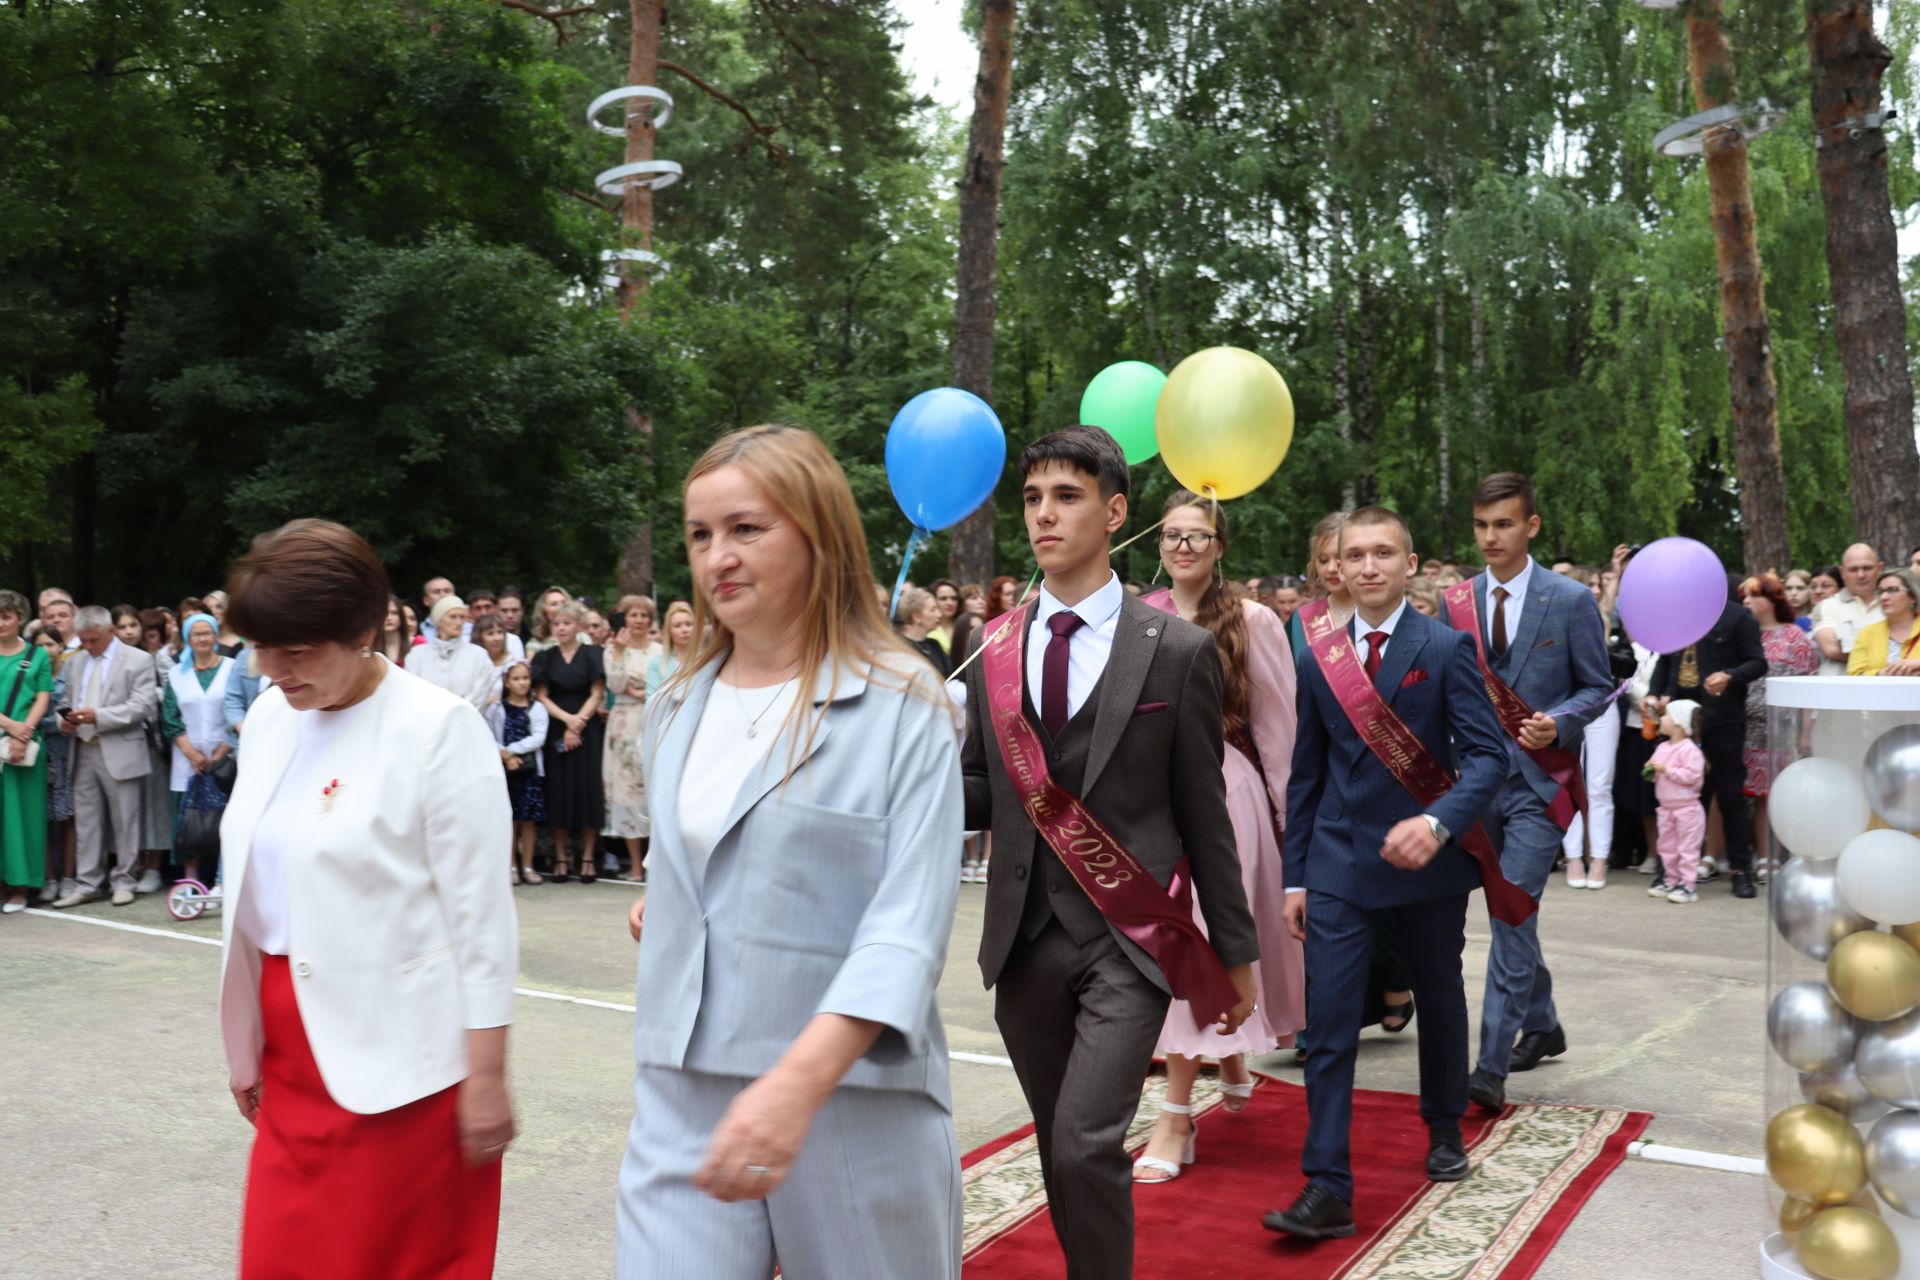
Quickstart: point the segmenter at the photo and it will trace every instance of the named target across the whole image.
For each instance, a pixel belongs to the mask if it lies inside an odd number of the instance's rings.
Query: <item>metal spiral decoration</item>
[[[627,131],[624,123],[609,125],[599,119],[607,108],[637,100],[653,104],[652,128],[661,129],[671,120],[674,100],[665,90],[649,85],[629,85],[607,91],[593,100],[586,111],[588,125],[599,133],[624,138]],[[658,191],[672,185],[683,176],[683,168],[678,161],[655,159],[620,164],[604,170],[595,177],[595,186],[600,193],[623,196],[630,186],[639,186]],[[625,261],[641,263],[664,274],[671,265],[653,251],[636,248],[604,250],[600,256],[604,263]],[[618,276],[608,276],[603,279],[611,287],[622,282]]]

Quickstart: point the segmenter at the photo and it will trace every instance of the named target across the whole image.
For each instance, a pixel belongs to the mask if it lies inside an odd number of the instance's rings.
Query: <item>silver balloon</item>
[[[1867,1024],[1861,1029],[1853,1062],[1860,1080],[1870,1093],[1893,1106],[1908,1109],[1920,1108],[1920,1009],[1888,1022]]]
[[[1836,1111],[1856,1123],[1867,1123],[1886,1113],[1890,1108],[1887,1104],[1868,1090],[1852,1063],[1845,1063],[1826,1071],[1799,1074],[1799,1088],[1804,1099]]]
[[[1920,724],[1908,724],[1896,727],[1880,735],[1871,745],[1866,755],[1864,770],[1867,793],[1874,810],[1890,826],[1909,833],[1920,833]]]
[[[1884,1117],[1875,1124],[1865,1142],[1866,1167],[1871,1184],[1890,1208],[1910,1217],[1920,1216],[1920,1114],[1910,1111],[1897,1111]]]
[[[1770,1041],[1783,1060],[1800,1072],[1819,1072],[1836,1068],[1852,1061],[1857,1037],[1855,1020],[1832,995],[1824,981],[1804,981],[1784,987],[1775,998],[1768,1013],[1768,1033]]]
[[[1771,913],[1776,930],[1794,949],[1816,961],[1826,962],[1835,944],[1851,933],[1874,927],[1872,921],[1848,907],[1839,896],[1837,885],[1837,860],[1789,859],[1770,882]]]

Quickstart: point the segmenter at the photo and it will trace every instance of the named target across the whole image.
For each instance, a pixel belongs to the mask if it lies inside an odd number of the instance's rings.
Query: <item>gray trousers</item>
[[[71,739],[72,786],[76,831],[76,879],[81,892],[99,892],[107,878],[105,841],[109,834],[116,859],[111,872],[112,889],[133,891],[140,855],[144,780],[139,778],[123,781],[114,779],[106,770],[101,747]]]
[[[816,1115],[799,1156],[785,1180],[765,1200],[722,1204],[690,1182],[726,1109],[752,1080],[642,1065],[635,1076],[635,1113],[619,1180],[614,1274],[618,1280],[769,1280],[777,1263],[785,1280],[959,1280],[961,1268],[961,1189],[957,1141],[951,1115],[924,1093],[841,1087]]]
[[[1552,979],[1540,946],[1538,911],[1517,927],[1494,920],[1483,1003],[1479,1068],[1503,1079],[1508,1073],[1512,1048],[1521,1033],[1552,1030],[1559,1023],[1552,997]],[[1505,877],[1539,901],[1561,851],[1563,833],[1547,815],[1545,804],[1522,777],[1511,777],[1495,802],[1503,833],[1500,863]]]
[[[1133,1186],[1125,1140],[1171,999],[1145,977],[1105,931],[1082,947],[1055,920],[1034,938],[1017,941],[996,985],[996,1020],[1033,1116],[1051,1221],[1066,1258],[1068,1280],[1128,1280],[1133,1274],[1134,1231]]]

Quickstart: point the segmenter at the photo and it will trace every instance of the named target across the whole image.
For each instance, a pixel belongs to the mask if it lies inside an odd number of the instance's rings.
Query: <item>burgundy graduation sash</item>
[[[1478,614],[1474,578],[1448,588],[1444,596],[1453,628],[1473,635],[1481,677],[1505,731],[1518,745],[1521,729],[1535,711],[1489,666],[1483,632]],[[1575,816],[1586,811],[1587,805],[1583,772],[1577,752],[1553,745],[1535,749],[1521,748],[1559,787],[1548,807],[1547,814],[1563,832],[1569,828]]]
[[[1191,908],[1175,900],[1085,805],[1050,778],[1044,746],[1023,712],[1023,642],[1037,604],[1029,603],[988,639],[981,656],[987,707],[1011,784],[1036,829],[1107,922],[1142,948],[1161,969],[1173,994],[1191,1005],[1198,1025],[1210,1025],[1241,1001],[1214,949],[1193,920]]]
[[[1454,786],[1454,777],[1379,694],[1356,653],[1346,628],[1335,624],[1324,599],[1306,603],[1297,611],[1309,644],[1334,697],[1369,750],[1423,808],[1429,808]],[[1491,917],[1516,927],[1537,911],[1537,901],[1506,879],[1484,826],[1477,821],[1470,830],[1456,838],[1477,864]]]

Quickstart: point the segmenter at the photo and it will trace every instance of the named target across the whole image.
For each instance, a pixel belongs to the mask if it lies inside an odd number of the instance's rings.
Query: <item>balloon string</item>
[[[899,601],[907,580],[907,575],[913,558],[931,535],[929,531],[917,525],[912,531],[903,554],[903,559],[892,595],[888,611],[889,623],[897,616]]]
[[[1040,575],[1037,567],[1018,597],[1015,608],[1007,612],[1000,624],[980,645],[973,654],[966,658],[947,678],[949,682],[960,677],[963,673],[984,651],[988,645],[994,643],[1018,615],[1019,607],[1029,598]]]
[[[1113,547],[1110,554],[1119,552],[1136,542],[1159,529],[1165,524],[1167,517],[1163,516],[1161,520],[1125,541]]]

